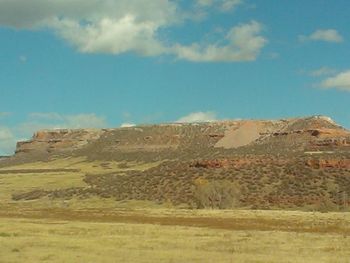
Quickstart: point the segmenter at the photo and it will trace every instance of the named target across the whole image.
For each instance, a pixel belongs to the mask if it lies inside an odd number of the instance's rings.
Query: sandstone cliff
[[[246,149],[273,151],[285,151],[285,147],[299,151],[318,150],[335,147],[350,147],[350,132],[337,125],[327,117],[316,116],[312,117],[272,121],[252,120],[212,122],[213,123],[177,124],[149,125],[137,127],[95,130],[88,130],[84,129],[74,130],[65,129],[61,130],[47,130],[36,132],[31,140],[17,143],[16,155],[28,155],[37,153],[46,154],[61,154],[74,152],[84,155],[117,155],[123,153],[127,154],[147,152],[154,155],[156,153],[161,154],[167,152],[167,159],[170,152],[175,153],[203,152],[209,149],[215,151]]]
[[[84,146],[93,141],[98,139],[103,134],[103,130],[97,130],[79,129],[75,130],[65,129],[58,130],[44,130],[36,132],[33,136],[31,140],[17,143],[16,151],[16,155],[27,153],[26,154],[36,153],[39,152],[43,153],[62,152],[67,151],[71,152]]]
[[[232,208],[226,204],[216,202],[217,193],[226,195],[232,190],[239,190],[239,195],[234,201],[243,207],[260,208],[303,208],[307,206],[317,209],[327,208],[328,210],[347,209],[350,205],[350,199],[344,198],[350,195],[350,132],[323,116],[277,120],[250,120],[214,122],[208,123],[147,125],[136,127],[95,130],[49,130],[37,132],[30,141],[18,143],[15,156],[0,161],[0,173],[12,174],[17,173],[30,174],[56,172],[69,176],[76,172],[81,179],[82,173],[84,182],[80,187],[37,189],[27,192],[18,192],[13,195],[13,200],[29,200],[47,197],[51,199],[60,198],[68,199],[77,197],[84,198],[95,196],[120,200],[146,200],[158,203],[170,202],[176,205],[183,204],[196,208],[206,207],[207,201],[206,196],[217,204],[211,208]],[[50,167],[58,162],[64,162],[64,167]],[[18,169],[10,170],[16,164],[21,164]],[[45,161],[38,166],[37,161]],[[208,193],[214,194],[209,198]]]

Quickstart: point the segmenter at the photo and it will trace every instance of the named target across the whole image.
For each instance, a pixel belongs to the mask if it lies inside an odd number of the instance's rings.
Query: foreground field
[[[77,211],[60,209],[48,210],[22,210],[20,214],[2,209],[0,220],[0,262],[6,263],[19,262],[183,262],[350,262],[350,215],[346,213],[312,213],[269,211],[202,211],[151,209],[147,211],[137,210],[117,210],[113,211],[81,210]]]
[[[331,212],[327,213],[273,210],[254,210],[244,209],[228,210],[188,209],[188,206],[174,205],[171,201],[153,202],[148,199],[131,199],[119,200],[113,196],[107,195],[105,191],[85,195],[75,194],[69,196],[60,194],[71,188],[92,189],[88,179],[96,179],[97,184],[117,173],[121,177],[125,177],[129,171],[142,172],[158,166],[160,162],[149,163],[135,162],[122,163],[116,162],[89,161],[84,158],[66,158],[47,162],[27,163],[0,169],[0,263],[73,262],[137,262],[256,262],[323,262],[350,263],[350,212]],[[39,195],[43,192],[56,191],[56,195]],[[114,181],[108,181],[108,185],[122,185]],[[144,178],[153,178],[151,173]],[[14,198],[23,195],[27,198]],[[168,184],[167,189],[177,189],[170,187]]]

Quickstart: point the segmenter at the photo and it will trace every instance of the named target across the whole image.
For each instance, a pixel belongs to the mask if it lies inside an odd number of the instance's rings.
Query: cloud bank
[[[162,32],[176,26],[180,26],[194,19],[195,14],[194,10],[184,10],[178,1],[162,0],[79,0],[0,0],[0,26],[29,30],[41,30],[48,29],[83,53],[103,53],[116,55],[128,52],[132,52],[144,56],[170,55],[180,59],[197,62],[236,61],[250,61],[255,60],[267,42],[266,38],[262,36],[263,28],[261,24],[254,21],[236,26],[230,28],[223,39],[219,39],[214,43],[203,43],[199,41],[186,45],[168,39]],[[217,7],[223,11],[230,11],[237,8],[244,0],[193,0],[201,7],[210,8]]]

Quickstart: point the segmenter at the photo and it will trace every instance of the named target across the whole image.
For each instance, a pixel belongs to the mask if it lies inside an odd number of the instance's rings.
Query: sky
[[[208,121],[228,119],[274,119],[315,115],[327,115],[344,127],[350,128],[350,15],[350,2],[346,0],[184,0],[0,0],[0,155],[12,154],[15,148],[16,141],[29,139],[35,131],[42,129],[115,127],[154,123]]]

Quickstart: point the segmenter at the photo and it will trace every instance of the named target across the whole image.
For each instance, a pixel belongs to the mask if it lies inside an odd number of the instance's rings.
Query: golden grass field
[[[272,230],[267,232],[256,229],[248,230],[229,230],[204,227],[185,226],[133,223],[94,222],[70,220],[43,219],[0,218],[0,262],[125,262],[345,262],[350,262],[350,238],[349,234],[333,233],[301,232]]]
[[[44,163],[27,164],[3,169],[3,171],[11,169],[11,173],[0,173],[0,263],[23,262],[33,263],[40,262],[194,262],[324,262],[346,263],[350,261],[350,213],[325,213],[290,211],[218,210],[190,210],[173,207],[169,204],[158,205],[148,202],[138,201],[118,202],[112,199],[103,199],[95,196],[85,199],[74,198],[70,200],[42,198],[38,200],[14,202],[11,198],[12,193],[24,192],[39,189],[61,189],[78,186],[84,186],[83,178],[85,173],[107,173],[115,171],[121,172],[125,169],[146,169],[158,164],[128,164],[128,168],[120,168],[119,163],[111,163],[107,166],[98,162],[89,163],[84,159],[72,158]],[[31,173],[30,169],[66,169],[77,169],[77,171],[46,171],[41,173],[36,170]]]

